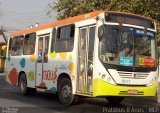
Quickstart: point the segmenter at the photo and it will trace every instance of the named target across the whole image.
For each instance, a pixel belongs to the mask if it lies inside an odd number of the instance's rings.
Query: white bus
[[[126,96],[155,96],[157,91],[158,81],[158,71],[157,66],[158,66],[156,30],[155,21],[149,18],[134,14],[111,11],[96,11],[90,13],[43,25],[11,33],[8,42],[8,46],[6,62],[6,79],[10,84],[19,86],[23,94],[27,94],[32,90],[57,93],[61,103],[67,105],[69,105],[78,100],[79,95],[91,97],[104,97],[111,103],[120,103]]]

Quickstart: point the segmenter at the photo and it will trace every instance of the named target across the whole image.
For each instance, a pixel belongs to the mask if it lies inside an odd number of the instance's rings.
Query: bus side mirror
[[[103,39],[104,35],[104,25],[101,25],[98,29],[98,37],[100,41]]]

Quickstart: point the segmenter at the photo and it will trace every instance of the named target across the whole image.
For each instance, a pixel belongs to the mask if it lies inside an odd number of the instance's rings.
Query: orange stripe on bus
[[[63,20],[62,20],[55,22],[47,24],[32,28],[28,29],[25,29],[20,31],[14,32],[10,34],[10,37],[15,37],[16,36],[25,34],[37,31],[44,29],[51,28],[52,27],[59,26],[67,24],[69,24],[79,21],[86,19],[92,18],[96,16],[101,12],[103,11],[96,11],[94,12],[89,13],[82,15],[73,17]]]
[[[22,35],[34,32],[45,29],[54,27],[59,26],[66,25],[64,24],[69,24],[79,21],[86,19],[92,18],[95,17],[102,12],[106,12],[110,13],[109,12],[113,13],[117,13],[122,14],[131,15],[143,18],[153,21],[154,21],[153,19],[146,17],[135,14],[123,12],[113,11],[109,11],[105,10],[107,11],[99,10],[101,11],[96,11],[89,13],[78,16],[73,17],[66,19],[62,20],[47,24],[32,28],[28,29],[25,29],[20,31],[14,32],[10,34],[10,37],[14,37],[20,35]]]

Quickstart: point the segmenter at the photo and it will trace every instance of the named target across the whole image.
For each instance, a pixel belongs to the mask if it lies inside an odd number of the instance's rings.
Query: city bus
[[[108,100],[109,103],[116,104],[120,103],[125,97],[132,96],[153,96],[157,97],[158,77],[158,57],[157,50],[156,27],[155,21],[153,19],[139,15],[115,11],[108,11],[96,11],[47,24],[11,33],[8,42],[6,62],[6,81],[13,85],[19,86],[23,95],[28,94],[33,91],[56,93],[58,96],[61,103],[65,105],[69,105],[78,101],[79,96],[92,97],[103,97]]]

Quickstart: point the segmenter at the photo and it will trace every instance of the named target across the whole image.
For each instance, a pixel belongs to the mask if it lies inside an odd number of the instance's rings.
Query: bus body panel
[[[106,82],[101,79],[97,79],[99,78],[93,80],[93,96],[96,96],[94,97],[99,96],[155,96],[156,94],[158,83],[156,83],[151,86],[142,87],[140,86],[124,86],[112,85]]]
[[[111,73],[114,80],[115,80],[116,84],[127,85],[125,84],[132,85],[146,85],[150,83],[153,78],[158,78],[158,74],[157,70],[156,72],[152,71],[154,72],[131,72],[121,71],[117,71],[113,69],[108,69],[109,73]]]
[[[26,74],[28,85],[27,83],[28,87],[35,88],[35,55],[26,55],[22,56],[8,56],[7,59],[11,59],[6,61],[8,67],[6,69],[7,78],[6,78],[8,82],[12,84],[13,85],[18,85],[18,79],[21,72],[25,73]]]

